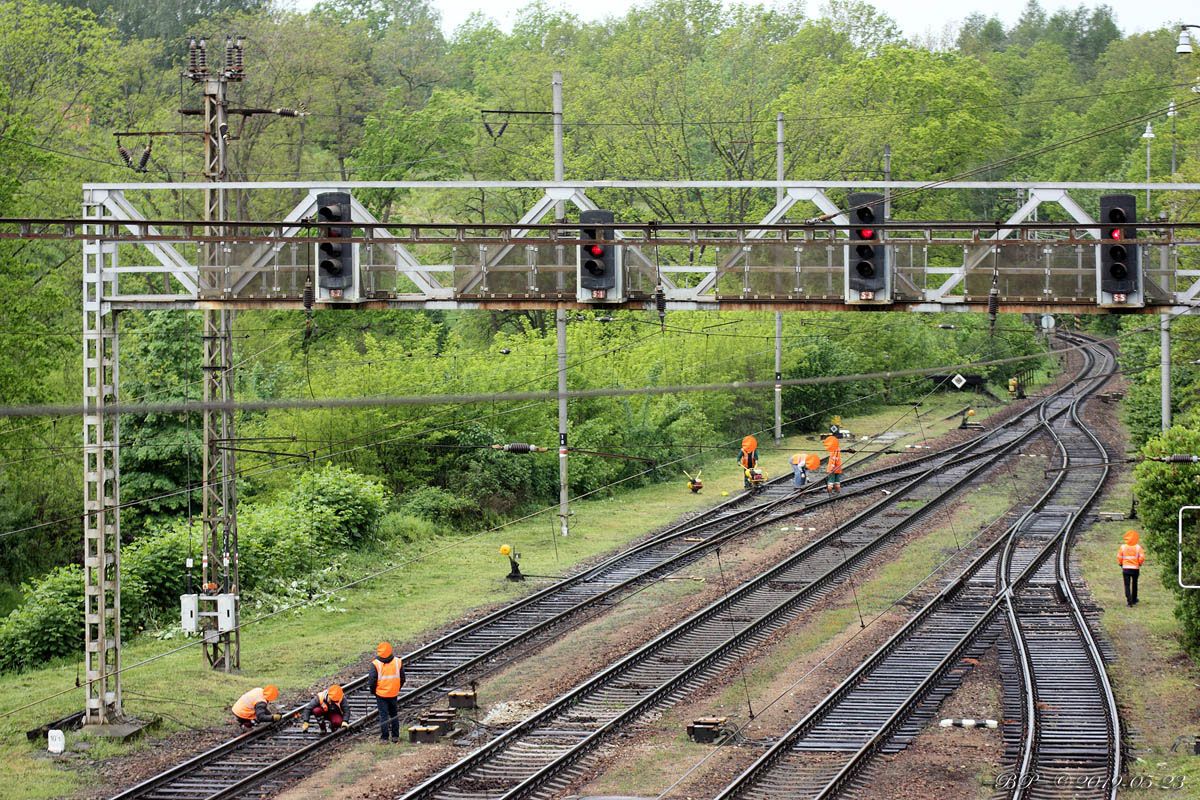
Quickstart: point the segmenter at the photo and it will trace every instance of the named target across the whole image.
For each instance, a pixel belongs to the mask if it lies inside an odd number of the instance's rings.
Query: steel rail
[[[665,648],[684,642],[687,635],[743,600],[748,599],[789,570],[905,496],[912,487],[922,484],[942,468],[936,466],[895,494],[880,501],[742,587],[734,593],[718,601],[563,696],[549,706],[406,794],[405,800],[433,797],[459,780],[470,781],[469,773],[499,756],[527,734],[535,734],[540,726],[556,721],[556,717],[587,700],[587,696],[615,682]],[[887,542],[894,533],[910,525],[952,493],[995,463],[983,462],[939,492],[925,506],[911,511],[903,521],[893,524],[854,553],[835,561],[835,565],[804,587],[783,592],[785,598],[755,618],[748,626],[698,657],[599,727],[566,751],[499,795],[506,800],[526,796],[563,773],[617,728],[666,699],[753,638],[815,592],[827,589],[829,584]],[[1036,427],[1024,432],[1009,444],[1010,448],[1028,436]],[[509,761],[505,764],[506,777],[520,770]],[[460,786],[453,796],[461,796],[463,790]],[[492,787],[491,797],[501,787]]]
[[[407,666],[457,641],[569,589],[621,569],[626,562],[719,523],[734,521],[718,534],[692,546],[551,616],[526,631],[520,638],[501,643],[474,658],[419,685],[414,685],[401,696],[404,707],[414,706],[419,699],[508,650],[525,643],[581,611],[658,574],[679,569],[708,550],[746,531],[746,520],[802,499],[820,489],[815,485],[800,493],[791,493],[771,502],[738,508],[756,495],[741,493],[691,519],[678,523],[643,543],[616,554],[597,565],[540,590],[450,632],[402,657]],[[112,800],[128,800],[150,796],[158,789],[203,768],[236,751],[255,745],[259,740],[281,733],[278,726],[261,726],[222,743],[115,795]],[[368,705],[351,726],[297,746],[294,750],[218,793],[196,794],[199,798],[229,797],[340,738],[369,727],[378,715]],[[908,461],[846,478],[848,487],[868,483],[867,490],[877,488],[876,479],[937,459],[988,438],[990,432],[941,453],[922,455]],[[820,498],[803,506],[805,511],[859,495],[856,491]],[[344,683],[348,697],[365,687],[366,676]],[[877,450],[846,466],[862,466],[883,454],[884,450]],[[769,482],[770,489],[784,488],[791,476],[782,476]],[[284,719],[293,719],[303,711],[302,705],[289,710]],[[758,525],[770,524],[776,517],[766,517]],[[904,478],[894,478],[882,481],[883,486]]]
[[[1069,687],[1064,698],[1054,698],[1056,717],[1044,726],[1040,715],[1038,675],[1053,680],[1065,673],[1071,663],[1065,655],[1072,644],[1071,637],[1054,637],[1054,650],[1047,659],[1056,666],[1048,670],[1035,665],[1034,652],[1037,646],[1029,640],[1024,622],[1032,613],[1044,625],[1049,615],[1043,603],[1022,614],[1019,597],[1015,597],[1009,620],[1009,636],[1028,656],[1017,661],[1022,690],[1032,695],[1024,707],[1027,732],[1011,786],[1013,800],[1024,800],[1028,797],[1086,797],[1086,790],[1099,790],[1104,797],[1115,800],[1122,772],[1120,718],[1116,698],[1104,667],[1103,657],[1083,613],[1070,573],[1068,560],[1073,538],[1073,529],[1059,540],[1053,586],[1061,603],[1066,605],[1066,613],[1052,615],[1068,617],[1082,649],[1081,655],[1098,691],[1086,693],[1093,707],[1100,704],[1105,728],[1104,758],[1108,766],[1103,781],[1081,773],[1091,768],[1083,762],[1095,760],[1096,752],[1087,757],[1073,746],[1070,763],[1063,764],[1061,756],[1043,753],[1043,730],[1048,727],[1058,728],[1060,740],[1069,726],[1071,736],[1087,742],[1089,715],[1080,716],[1080,709],[1071,707],[1080,700],[1078,686]],[[1095,452],[1106,457],[1107,450],[1095,434],[1078,418],[1078,402],[1072,406],[1072,423],[1086,436]],[[1093,492],[1076,513],[1073,524],[1097,497],[1110,470],[1105,464]],[[1067,445],[1060,441],[1060,447],[1066,460]],[[1111,353],[1105,349],[1106,358],[1112,359]]]
[[[1035,554],[1016,579],[1001,584],[1000,574],[1008,575],[1018,534],[1053,497],[1065,479],[1065,473],[1060,473],[1037,501],[999,538],[965,568],[957,579],[940,593],[762,756],[718,795],[718,800],[741,797],[770,774],[773,766],[780,761],[881,665],[917,632],[936,612],[950,604],[967,586],[968,581],[998,555],[997,589],[1001,589],[986,608],[978,612],[974,622],[949,648],[942,658],[922,676],[920,681],[831,778],[821,783],[814,796],[824,798],[844,789],[873,756],[891,740],[900,724],[919,707],[923,700],[958,662],[969,647],[988,627],[1015,590],[1019,589],[1055,551],[1066,525]],[[1080,394],[1068,408],[1052,416],[1056,418],[1078,407],[1079,402],[1098,387],[1098,383]],[[1040,427],[1050,428],[1046,413],[1047,403],[1040,405]],[[1085,372],[1095,359],[1089,354]],[[1093,383],[1095,378],[1085,378],[1084,382]]]
[[[545,588],[448,633],[403,657],[408,666],[467,636],[515,614],[519,614],[558,593],[622,568],[630,560],[717,524],[733,521],[726,529],[544,620],[519,637],[500,643],[475,658],[424,682],[401,695],[403,706],[409,708],[437,689],[448,691],[447,685],[481,665],[561,624],[578,613],[659,574],[676,570],[752,527],[767,525],[795,514],[797,509],[769,514],[819,490],[817,485],[799,494],[792,493],[776,501],[740,508],[755,496],[745,493],[723,502],[694,518],[672,526],[648,541],[616,554],[594,567]],[[806,512],[833,502],[910,479],[911,473],[934,461],[942,469],[993,454],[1004,445],[984,449],[962,456],[956,454],[975,448],[1037,410],[1035,403],[987,432],[939,452],[918,456],[902,463],[847,477],[846,484],[851,491],[807,503],[801,510]],[[362,704],[351,727],[308,741],[289,741],[290,752],[276,753],[261,768],[211,793],[196,792],[191,796],[215,799],[235,796],[340,739],[371,727],[377,715],[370,703]],[[282,734],[278,726],[265,726],[230,739],[116,795],[113,800],[124,800],[152,796],[155,790],[181,780],[239,750],[258,746],[259,740]],[[350,701],[356,701],[356,693],[365,686],[365,677],[344,684]],[[884,450],[875,451],[847,465],[858,468],[883,454]],[[769,491],[785,487],[791,477],[786,475],[768,482]],[[286,718],[295,718],[303,709],[301,705],[287,712]],[[754,517],[766,514],[754,524]]]

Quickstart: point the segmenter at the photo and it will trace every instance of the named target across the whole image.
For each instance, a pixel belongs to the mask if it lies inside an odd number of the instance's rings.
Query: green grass
[[[1117,652],[1120,661],[1107,670],[1121,706],[1123,723],[1139,737],[1135,744],[1146,749],[1138,759],[1130,759],[1129,774],[1151,776],[1185,776],[1184,790],[1171,793],[1171,797],[1199,797],[1200,793],[1200,759],[1190,754],[1190,740],[1200,732],[1196,722],[1196,687],[1200,682],[1200,671],[1178,642],[1179,627],[1173,613],[1173,595],[1160,580],[1165,570],[1169,579],[1174,580],[1174,564],[1157,564],[1150,560],[1143,566],[1139,582],[1139,604],[1131,609],[1125,605],[1121,572],[1116,563],[1116,553],[1126,529],[1139,529],[1138,520],[1096,523],[1081,538],[1076,546],[1083,574],[1097,603],[1104,608],[1102,623]],[[1127,471],[1101,506],[1101,510],[1128,511],[1132,479]],[[1188,742],[1179,746],[1182,752],[1170,753],[1170,748],[1178,735],[1188,735]],[[1124,791],[1123,795],[1163,794],[1161,789]]]
[[[396,642],[408,641],[458,618],[471,608],[509,600],[536,587],[506,582],[507,561],[496,552],[502,543],[512,543],[522,555],[522,569],[529,574],[559,575],[583,559],[609,552],[689,511],[702,509],[741,489],[741,475],[731,454],[704,467],[705,490],[698,496],[688,492],[681,472],[676,481],[573,504],[572,536],[557,537],[551,514],[479,536],[448,537],[410,546],[386,556],[357,554],[348,567],[356,577],[395,563],[412,562],[341,594],[325,608],[305,608],[247,626],[242,635],[242,675],[228,675],[208,669],[197,647],[135,667],[182,645],[183,639],[160,641],[146,635],[126,644],[123,651],[126,713],[143,717],[165,712],[170,715],[154,735],[179,731],[183,725],[199,727],[225,722],[229,705],[245,688],[269,682],[279,684],[286,700],[299,700],[302,691],[353,663],[384,637]],[[66,659],[34,671],[0,676],[0,709],[14,709],[60,691],[62,696],[0,719],[0,778],[9,798],[58,798],[86,786],[91,779],[89,767],[66,769],[26,742],[22,731],[79,709],[83,692],[75,687],[81,663]],[[790,453],[820,447],[812,436],[793,438],[776,450],[764,436],[761,462],[769,475],[787,474]],[[958,423],[939,419],[964,404],[960,395],[945,394],[928,401],[924,432],[932,438]],[[883,431],[908,411],[907,407],[891,407],[843,421],[857,435]],[[916,434],[905,441],[920,441],[920,429],[909,412],[894,428]],[[136,752],[143,744],[120,747],[106,743],[93,747],[92,753]],[[977,406],[983,419],[992,409]],[[68,735],[68,748],[78,735]],[[249,608],[243,619],[255,616]]]

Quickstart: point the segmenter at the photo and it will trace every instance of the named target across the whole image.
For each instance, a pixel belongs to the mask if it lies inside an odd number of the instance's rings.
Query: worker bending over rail
[[[344,691],[340,685],[334,684],[324,691],[318,692],[314,698],[304,707],[302,718],[302,731],[308,731],[312,717],[317,716],[320,731],[324,734],[329,726],[334,730],[348,724],[348,711],[343,704],[344,700]]]
[[[236,721],[243,730],[249,730],[259,723],[278,721],[282,718],[280,711],[272,705],[279,696],[279,688],[273,684],[249,690],[240,697],[231,708]]]

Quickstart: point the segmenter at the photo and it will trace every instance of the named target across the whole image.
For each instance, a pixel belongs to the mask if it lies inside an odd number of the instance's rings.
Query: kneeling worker
[[[381,740],[387,742],[390,734],[392,741],[399,742],[399,731],[398,696],[404,682],[404,673],[401,659],[394,656],[392,646],[387,642],[381,642],[377,648],[377,658],[373,660],[368,678],[368,689],[375,694],[378,708]]]
[[[343,704],[344,698],[344,692],[340,685],[334,684],[324,691],[318,693],[304,708],[302,719],[302,731],[307,731],[310,726],[311,717],[316,715],[321,733],[327,732],[327,726],[335,730],[348,724],[348,711]]]
[[[231,708],[236,721],[243,730],[248,730],[258,724],[281,720],[281,713],[271,705],[279,696],[279,688],[273,684],[249,690],[240,697]]]

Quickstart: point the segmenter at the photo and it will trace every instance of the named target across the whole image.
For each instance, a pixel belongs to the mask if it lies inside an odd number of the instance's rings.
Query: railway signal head
[[[886,303],[891,301],[890,294],[891,284],[887,249],[883,241],[883,231],[878,227],[884,220],[884,196],[877,193],[851,193],[848,198],[850,227],[849,232],[849,247],[846,275],[846,300],[851,303],[864,302]]]
[[[1140,255],[1136,242],[1136,229],[1128,227],[1137,220],[1136,198],[1130,194],[1101,195],[1099,220],[1101,225],[1100,234],[1102,241],[1099,247],[1099,283],[1101,305],[1110,306],[1142,306],[1141,295]]]
[[[345,192],[328,192],[317,195],[317,221],[323,223],[346,223],[324,225],[318,228],[320,238],[332,240],[319,243],[317,247],[318,286],[327,299],[345,299],[345,292],[354,286],[354,247],[350,241],[341,242],[336,240],[350,238],[352,234],[351,221],[351,195]]]
[[[621,249],[615,243],[615,231],[610,227],[598,227],[613,224],[615,217],[611,210],[587,210],[580,213],[580,236],[577,258],[577,275],[578,299],[583,302],[618,302],[622,300]]]

